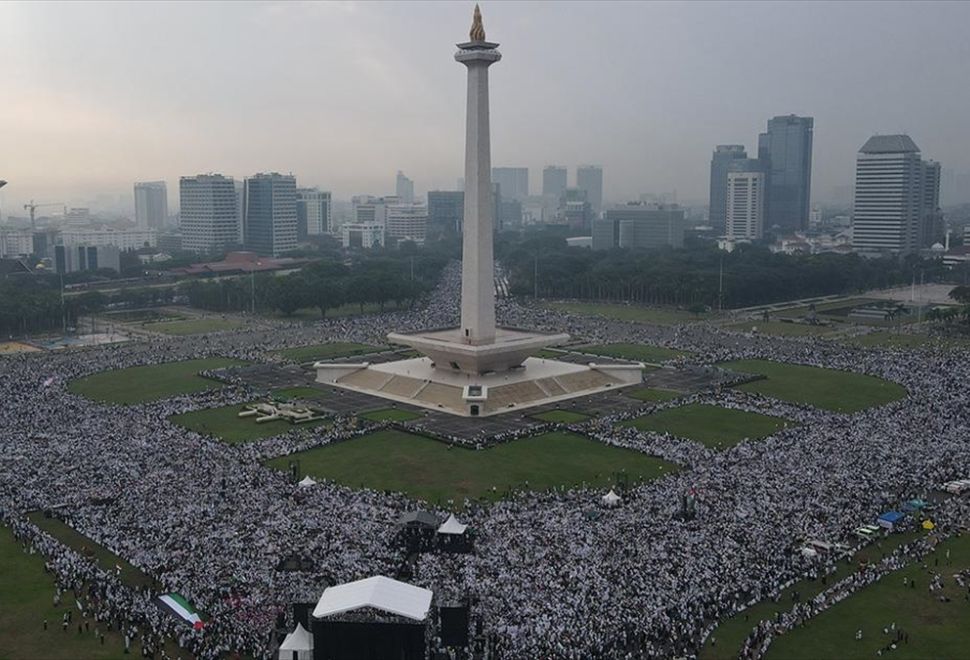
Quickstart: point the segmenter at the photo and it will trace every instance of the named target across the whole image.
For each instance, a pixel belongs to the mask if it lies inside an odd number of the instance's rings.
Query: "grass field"
[[[644,402],[661,402],[671,400],[681,396],[681,394],[672,390],[668,390],[656,388],[643,387],[639,388],[631,388],[624,391],[626,395]]]
[[[818,658],[863,659],[875,658],[878,650],[887,646],[893,636],[881,632],[892,623],[909,633],[909,642],[899,644],[896,649],[882,653],[894,659],[919,660],[931,658],[967,658],[970,654],[970,606],[964,597],[968,590],[958,585],[951,575],[970,568],[970,536],[964,535],[950,540],[941,545],[928,560],[902,569],[840,602],[805,625],[775,639],[766,657],[784,660],[813,660]],[[940,593],[927,590],[934,569],[944,576],[944,588]],[[911,588],[903,585],[904,578],[916,580],[916,588]],[[864,632],[862,640],[854,640],[855,632],[860,629]],[[947,595],[952,602],[939,602],[940,595]],[[950,564],[946,559],[947,548],[951,554]]]
[[[572,411],[562,410],[551,410],[532,415],[535,419],[555,423],[569,424],[578,423],[589,419],[588,415]]]
[[[743,411],[702,404],[692,404],[668,409],[621,423],[625,426],[632,426],[638,429],[670,434],[699,442],[710,448],[719,450],[731,447],[746,439],[753,440],[770,435],[790,424],[789,420]]]
[[[301,428],[311,428],[326,424],[326,420],[322,420],[295,425],[283,420],[257,423],[253,417],[239,418],[238,414],[243,408],[242,404],[193,411],[172,416],[167,419],[173,423],[195,432],[217,438],[229,444],[239,444],[277,435]]]
[[[761,374],[767,378],[738,386],[743,390],[795,403],[806,404],[838,412],[852,413],[874,406],[882,405],[906,397],[906,389],[899,385],[876,377],[843,371],[760,360],[743,360],[720,364],[725,368],[746,373]]]
[[[411,421],[415,419],[419,419],[421,415],[412,411],[400,409],[389,408],[360,414],[359,417],[370,421]]]
[[[225,358],[208,358],[143,366],[97,373],[71,382],[68,386],[69,391],[96,401],[123,404],[133,404],[162,399],[177,395],[198,392],[223,386],[220,382],[199,376],[198,371],[245,364],[241,361]]]
[[[710,317],[709,314],[696,315],[687,311],[673,308],[657,308],[620,304],[582,303],[551,302],[546,304],[547,307],[580,315],[596,316],[625,321],[633,321],[650,324],[669,325],[693,322]]]
[[[844,343],[851,345],[866,347],[913,349],[926,348],[960,348],[965,349],[970,348],[970,339],[955,338],[951,339],[942,339],[921,334],[898,333],[889,331],[879,331],[846,339]]]
[[[152,587],[154,581],[140,570],[107,549],[99,545],[56,518],[46,518],[41,512],[35,512],[28,515],[31,522],[67,546],[83,554],[87,554],[102,570],[113,571],[117,565],[121,567],[121,580],[133,588]]]
[[[709,639],[700,655],[701,660],[732,660],[736,659],[744,640],[758,621],[773,618],[777,613],[787,611],[793,606],[792,593],[797,591],[802,601],[808,601],[828,586],[858,570],[861,563],[878,561],[882,556],[900,545],[914,540],[921,532],[917,531],[893,535],[885,539],[869,545],[857,552],[849,563],[843,562],[838,563],[836,572],[829,576],[824,584],[819,580],[801,580],[782,591],[778,602],[769,599],[756,604],[729,618],[720,622],[711,636],[716,640],[716,644],[712,646]],[[819,656],[833,659],[842,657],[838,654],[830,656]]]
[[[834,333],[838,328],[830,326],[816,326],[805,324],[788,323],[779,321],[772,321],[766,322],[754,320],[724,326],[724,329],[739,332],[751,332],[753,328],[757,333],[775,336],[788,336],[792,337],[809,336],[824,336]]]
[[[285,349],[277,352],[285,358],[297,362],[304,362],[370,353],[381,350],[377,347],[363,344],[347,342],[330,343]]]
[[[674,464],[630,450],[605,445],[575,434],[556,432],[520,439],[483,450],[473,450],[455,447],[420,436],[390,430],[378,432],[340,443],[270,460],[267,465],[286,471],[290,460],[297,459],[304,474],[335,481],[349,486],[401,492],[418,499],[444,504],[451,500],[459,503],[465,498],[501,499],[512,486],[544,491],[553,487],[586,484],[605,487],[615,482],[617,473],[624,470],[630,481],[647,480],[675,472],[678,468]]]
[[[686,352],[653,345],[641,344],[616,343],[612,344],[586,346],[575,349],[581,352],[623,359],[655,363],[686,355]]]
[[[181,336],[223,331],[242,327],[242,322],[216,318],[196,318],[190,319],[158,322],[146,325],[144,329],[171,335]]]

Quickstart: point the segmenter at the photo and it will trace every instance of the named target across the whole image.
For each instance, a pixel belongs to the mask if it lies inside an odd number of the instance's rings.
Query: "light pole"
[[[6,184],[7,186],[7,181],[4,180],[0,180],[0,188],[3,188]],[[0,213],[0,223],[2,223],[2,213]]]

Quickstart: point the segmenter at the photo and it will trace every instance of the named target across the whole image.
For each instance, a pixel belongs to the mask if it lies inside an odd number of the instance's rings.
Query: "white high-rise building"
[[[400,202],[406,204],[411,204],[414,200],[414,184],[412,180],[406,176],[400,171],[398,170],[396,180],[396,195]]]
[[[334,233],[332,214],[331,193],[327,191],[321,191],[317,188],[297,188],[297,203],[298,235],[301,240],[307,236],[311,236]]]
[[[137,227],[144,229],[154,229],[158,230],[164,228],[168,222],[167,187],[165,181],[157,181],[153,182],[135,182],[134,187],[135,215]]]
[[[878,135],[870,138],[859,151],[857,158],[855,193],[852,223],[852,245],[855,250],[865,253],[907,253],[919,249],[921,242],[923,211],[925,205],[923,185],[924,166],[918,147],[908,135]]]
[[[240,232],[236,190],[234,179],[218,174],[208,174],[180,178],[180,225],[183,249],[203,253],[214,253],[239,243]]]
[[[600,166],[590,165],[582,165],[577,168],[577,188],[581,189],[586,191],[587,199],[593,212],[597,214],[602,210],[603,198],[603,171]]]
[[[728,240],[739,241],[757,240],[763,237],[765,180],[765,173],[758,171],[729,171],[727,175],[726,222],[726,235]]]
[[[401,240],[409,240],[419,243],[423,243],[425,239],[428,221],[428,209],[426,205],[412,204],[395,204],[386,206],[386,237]]]

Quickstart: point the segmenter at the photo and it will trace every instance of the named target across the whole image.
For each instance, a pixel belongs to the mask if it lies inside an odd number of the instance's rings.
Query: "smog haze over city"
[[[213,171],[242,177],[258,171],[293,172],[304,182],[329,188],[337,198],[389,191],[395,169],[407,171],[420,190],[453,188],[461,169],[462,94],[456,87],[463,73],[446,57],[454,46],[440,37],[466,21],[466,3],[359,2],[23,3],[0,4],[0,59],[4,64],[0,126],[4,175],[12,184],[0,194],[8,210],[35,198],[80,204],[101,194],[130,197],[131,180],[175,180],[181,175]],[[544,164],[597,163],[606,170],[605,197],[620,202],[641,194],[677,191],[681,200],[705,200],[710,152],[714,144],[745,144],[751,152],[767,117],[793,113],[815,117],[813,196],[823,202],[851,184],[855,153],[872,133],[908,133],[951,172],[970,172],[967,67],[970,45],[963,29],[970,23],[970,3],[704,2],[678,3],[497,2],[488,7],[489,31],[501,37],[506,65],[492,74],[493,165],[530,166],[535,179]]]

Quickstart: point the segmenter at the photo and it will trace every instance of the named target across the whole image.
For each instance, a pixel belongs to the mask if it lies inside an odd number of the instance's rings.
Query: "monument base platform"
[[[477,374],[436,367],[430,358],[422,357],[378,364],[362,363],[354,364],[316,363],[317,382],[363,393],[397,402],[468,417],[497,415],[642,383],[642,363],[618,364],[577,364],[539,358],[527,358],[517,367],[506,371]]]

